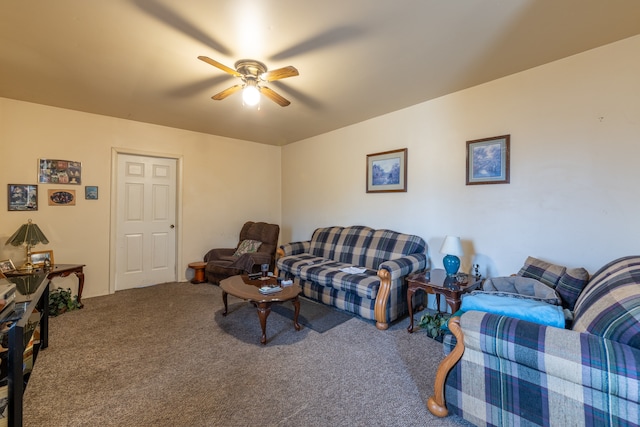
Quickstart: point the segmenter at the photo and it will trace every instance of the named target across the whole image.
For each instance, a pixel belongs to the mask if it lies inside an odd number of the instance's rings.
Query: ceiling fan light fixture
[[[288,66],[267,72],[267,66],[258,61],[247,59],[236,61],[235,66],[235,70],[205,56],[198,56],[199,59],[217,68],[242,80],[242,85],[237,84],[226,89],[212,96],[213,100],[222,100],[238,91],[242,91],[243,105],[254,106],[259,105],[262,95],[274,102],[283,107],[290,105],[289,101],[268,87],[262,84],[299,75],[298,70],[292,66]]]
[[[255,80],[251,79],[248,79],[244,88],[242,95],[243,101],[245,105],[254,106],[258,104],[260,100],[260,93],[257,87]]]

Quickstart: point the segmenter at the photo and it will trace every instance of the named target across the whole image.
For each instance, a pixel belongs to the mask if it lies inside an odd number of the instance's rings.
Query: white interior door
[[[176,159],[150,157],[124,154],[118,154],[117,177],[116,265],[115,278],[115,290],[120,290],[169,282],[176,280],[176,234],[175,230],[176,208],[176,173],[177,163]]]

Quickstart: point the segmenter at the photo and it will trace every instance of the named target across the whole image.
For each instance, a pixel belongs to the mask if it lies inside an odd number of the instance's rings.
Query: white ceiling
[[[3,0],[0,9],[0,97],[8,98],[275,145],[284,145],[575,54],[640,33],[640,1],[634,0],[172,0]],[[243,107],[240,92],[218,102],[210,96],[237,83],[237,79],[197,59],[202,54],[232,67],[237,59],[248,58],[263,61],[270,70],[293,64],[301,75],[273,82],[267,85],[292,102],[284,108],[263,97],[260,110]]]

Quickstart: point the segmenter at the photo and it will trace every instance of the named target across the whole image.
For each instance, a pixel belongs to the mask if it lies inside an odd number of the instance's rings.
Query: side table
[[[191,279],[191,283],[196,284],[203,283],[206,281],[205,278],[205,268],[207,264],[206,262],[193,262],[188,264],[188,267],[194,269],[194,276],[192,280]]]
[[[410,324],[407,329],[409,333],[413,332],[414,323],[413,314],[413,295],[419,290],[423,290],[426,294],[435,294],[439,312],[440,309],[440,296],[444,295],[447,303],[451,308],[453,314],[459,310],[461,302],[461,295],[466,292],[479,288],[483,281],[482,279],[476,280],[474,276],[469,276],[469,281],[466,283],[459,283],[452,277],[447,277],[445,270],[441,269],[434,269],[427,273],[429,277],[428,279],[425,272],[415,273],[407,277],[407,301],[410,320]]]
[[[43,272],[47,275],[47,279],[50,280],[56,277],[66,277],[73,273],[78,279],[78,287],[77,300],[80,309],[84,306],[81,301],[84,284],[84,279],[85,279],[83,271],[84,264],[53,264],[49,270],[45,270],[41,268],[35,269],[34,268],[33,273]],[[25,275],[29,274],[17,269],[16,271],[4,274],[8,277]]]

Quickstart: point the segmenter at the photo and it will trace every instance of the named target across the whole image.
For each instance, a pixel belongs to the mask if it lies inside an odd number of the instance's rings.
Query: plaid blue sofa
[[[370,320],[375,320],[378,329],[387,329],[390,322],[407,313],[406,288],[405,277],[414,272],[423,270],[427,267],[426,242],[420,237],[383,229],[376,230],[365,226],[356,226],[344,227],[336,226],[316,229],[308,241],[293,242],[281,246],[278,251],[277,267],[279,278],[297,278],[302,287],[304,296]],[[346,272],[341,270],[350,267],[367,268],[363,273]]]
[[[445,410],[439,415],[456,414],[478,426],[639,426],[640,419],[640,256],[628,256],[610,262],[593,275],[577,298],[570,328],[558,328],[479,311],[469,311],[450,323],[450,329],[462,331],[462,356],[448,373],[444,387]],[[450,353],[441,366],[456,352],[456,339],[445,338],[445,353]]]

